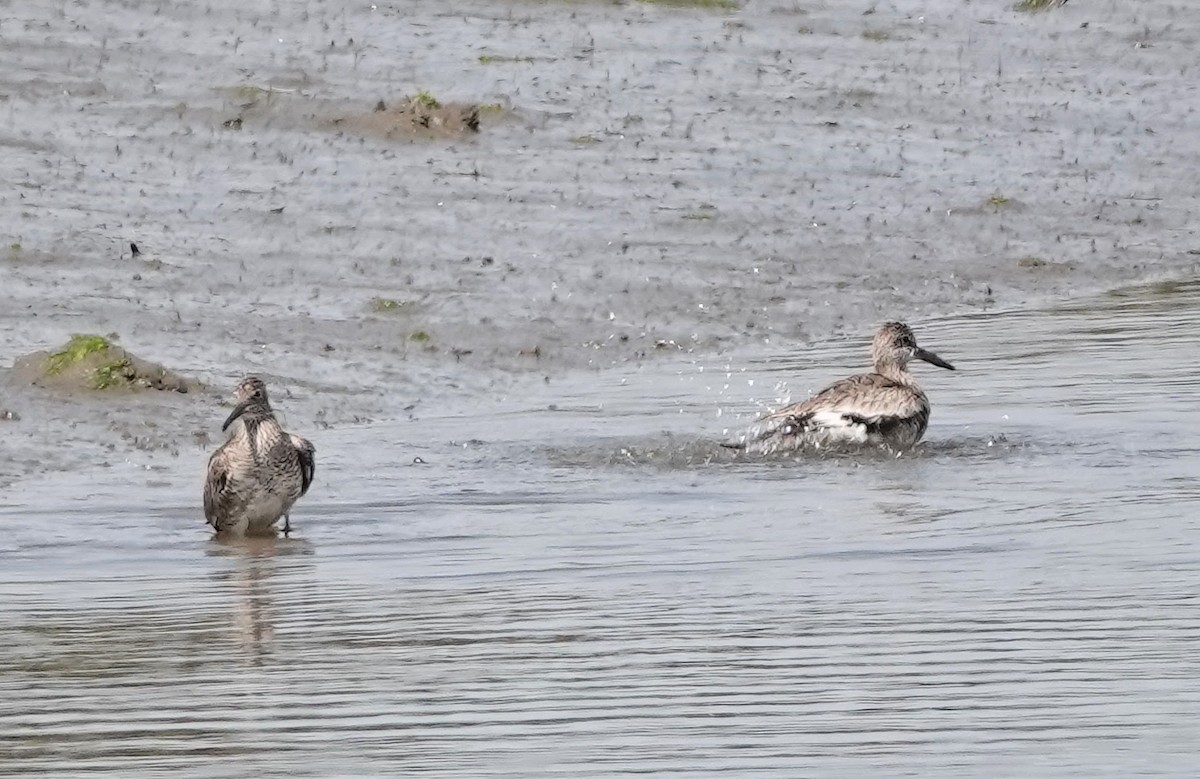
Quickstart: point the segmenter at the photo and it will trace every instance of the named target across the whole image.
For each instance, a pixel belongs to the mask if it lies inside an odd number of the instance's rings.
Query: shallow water
[[[133,469],[34,483],[3,508],[0,634],[0,774],[38,775],[329,776],[355,775],[606,776],[633,773],[801,776],[1192,775],[1200,710],[1197,597],[1195,408],[1200,285],[1125,292],[1058,310],[936,321],[917,328],[921,342],[959,365],[958,373],[920,369],[936,410],[925,448],[909,456],[737,462],[714,445],[726,427],[737,430],[786,379],[797,397],[864,362],[865,340],[830,343],[797,354],[769,346],[756,355],[577,376],[459,414],[324,433],[317,487],[297,512],[293,539],[233,545],[210,540],[200,524],[195,477],[205,454],[198,449],[127,497]]]

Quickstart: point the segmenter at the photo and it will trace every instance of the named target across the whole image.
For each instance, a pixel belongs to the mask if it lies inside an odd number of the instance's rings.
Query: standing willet
[[[930,402],[908,371],[908,364],[914,357],[951,371],[954,367],[933,353],[919,348],[911,329],[903,323],[887,322],[878,330],[872,343],[873,373],[855,375],[836,382],[808,399],[762,416],[740,443],[726,446],[765,454],[833,443],[882,444],[899,449],[913,446],[923,437],[930,415]]]
[[[223,431],[232,428],[229,438],[210,458],[203,500],[206,519],[219,533],[248,534],[264,534],[272,532],[274,523],[282,516],[285,520],[284,533],[290,532],[289,512],[295,501],[309,490],[315,471],[315,449],[310,441],[282,430],[271,408],[264,383],[258,377],[247,377],[240,382],[235,391],[237,404],[223,424]]]

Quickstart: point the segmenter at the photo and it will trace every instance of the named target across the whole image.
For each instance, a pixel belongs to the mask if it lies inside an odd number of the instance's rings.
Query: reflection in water
[[[208,542],[196,524],[111,512],[4,515],[11,547],[0,576],[0,774],[126,776],[153,769],[182,776],[492,775],[610,776],[634,773],[799,776],[1130,775],[1146,764],[1161,774],[1193,773],[1200,688],[1193,649],[1200,638],[1195,531],[1197,441],[1189,416],[1200,404],[1194,335],[1200,325],[1200,289],[1177,298],[1122,296],[1062,313],[1014,314],[929,323],[921,328],[962,359],[959,373],[928,386],[936,408],[926,445],[912,456],[729,462],[709,457],[714,408],[751,419],[758,409],[740,389],[696,365],[559,382],[491,417],[485,444],[422,449],[427,466],[397,469],[394,440],[461,441],[478,436],[477,414],[362,428],[324,442],[327,451],[354,452],[354,469],[329,470],[326,503],[310,506],[300,538]],[[744,378],[769,387],[778,376],[817,385],[860,359],[861,343],[841,343],[751,362]],[[677,419],[676,437],[647,435]]]
[[[211,541],[210,554],[235,560],[235,567],[213,573],[213,580],[232,587],[234,609],[232,622],[238,642],[246,651],[247,657],[260,664],[264,656],[270,651],[275,632],[272,593],[273,580],[278,572],[277,557],[313,554],[312,546],[307,541],[275,537],[233,537],[215,536]]]

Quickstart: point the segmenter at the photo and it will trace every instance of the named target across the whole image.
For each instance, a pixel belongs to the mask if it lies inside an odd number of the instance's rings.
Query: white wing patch
[[[915,384],[899,382],[878,374],[861,374],[835,383],[808,399],[777,410],[759,419],[742,439],[744,450],[765,454],[833,444],[859,444],[882,443],[904,447],[911,446],[920,440],[928,421],[928,400]]]
[[[847,420],[841,411],[834,410],[821,410],[813,413],[809,422],[815,433],[828,440],[861,443],[865,443],[868,439],[868,431],[864,424]]]

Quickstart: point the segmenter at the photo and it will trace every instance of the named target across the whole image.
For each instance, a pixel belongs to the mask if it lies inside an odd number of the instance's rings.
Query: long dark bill
[[[922,360],[939,367],[950,370],[955,370],[954,366],[939,357],[935,354],[923,349],[919,348],[914,351],[914,357]]]
[[[231,412],[223,424],[222,429],[224,432],[231,425],[246,411],[250,404],[250,400],[248,399],[237,404]]]

